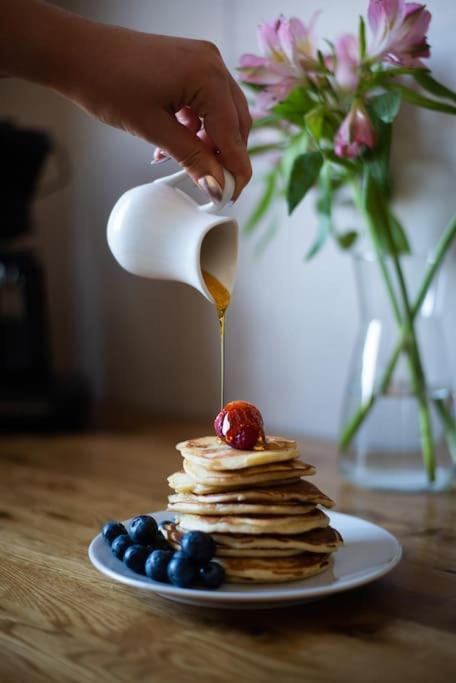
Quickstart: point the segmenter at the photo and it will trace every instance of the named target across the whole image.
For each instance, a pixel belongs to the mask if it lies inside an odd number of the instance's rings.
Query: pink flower
[[[278,61],[263,57],[251,54],[243,54],[240,59],[239,71],[241,72],[242,80],[248,83],[263,85],[267,85],[280,83],[283,78],[291,75],[289,66]]]
[[[307,72],[316,62],[316,52],[312,42],[312,32],[315,16],[307,27],[298,19],[293,17],[289,19],[280,16],[277,20],[260,24],[258,28],[258,39],[261,55],[245,54],[241,56],[239,71],[244,82],[265,86],[265,90],[257,96],[257,108],[264,116],[265,111],[284,99],[292,89],[305,79]]]
[[[268,113],[268,112],[275,103],[272,99],[270,95],[265,91],[261,91],[256,94],[255,98],[251,104],[249,108],[252,119],[255,120],[265,117]]]
[[[350,111],[342,123],[335,137],[335,154],[340,157],[353,159],[357,157],[365,145],[372,150],[375,144],[375,133],[367,112],[361,102],[355,101]]]
[[[280,83],[284,78],[296,77],[295,69],[288,59],[282,48],[279,37],[279,30],[284,19],[282,17],[270,23],[266,22],[259,24],[257,34],[258,42],[262,55],[245,54],[241,56],[240,63],[240,70],[244,81],[251,83],[263,85],[270,85]]]
[[[281,83],[269,86],[265,89],[257,93],[253,104],[250,108],[250,113],[253,119],[261,118],[267,115],[270,109],[284,99],[294,86],[294,79],[291,87],[286,80]]]
[[[424,67],[420,59],[430,57],[430,50],[427,40],[426,33],[429,27],[431,15],[422,4],[414,3],[408,3],[403,0],[370,0],[368,11],[368,21],[374,36],[374,40],[369,52],[371,56],[381,61],[386,61],[396,65],[402,65],[408,67]]]
[[[304,75],[307,70],[311,70],[315,65],[317,56],[312,37],[314,25],[318,14],[314,13],[308,26],[295,17],[288,19],[282,18],[278,31],[278,36],[282,50],[298,75]]]
[[[335,78],[338,84],[342,90],[355,90],[358,84],[359,50],[358,39],[353,35],[349,34],[345,34],[338,39],[335,44],[336,56],[336,60],[335,67],[330,66],[330,68],[334,68]]]

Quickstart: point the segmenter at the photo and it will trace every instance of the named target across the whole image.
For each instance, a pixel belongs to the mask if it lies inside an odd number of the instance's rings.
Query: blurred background
[[[99,123],[62,98],[38,86],[16,80],[0,79],[0,118],[47,131],[67,156],[72,177],[59,189],[38,198],[33,206],[33,236],[45,272],[53,367],[58,375],[85,379],[94,399],[138,406],[157,414],[211,417],[217,412],[219,384],[218,329],[214,310],[199,294],[183,285],[138,279],[121,270],[107,249],[105,232],[108,215],[117,199],[126,189],[174,171],[173,162],[151,167],[153,149],[144,142]],[[337,435],[342,397],[358,322],[357,303],[350,256],[331,245],[310,264],[302,260],[317,227],[310,196],[289,219],[284,215],[278,233],[260,254],[254,240],[242,240],[237,285],[227,324],[226,398],[250,400],[260,406],[269,429],[333,438]],[[271,0],[153,0],[97,0],[69,0],[55,3],[89,18],[154,33],[209,39],[218,45],[228,66],[234,71],[241,53],[256,51],[256,24],[282,13],[306,20],[319,8],[318,35],[330,38],[339,33],[356,31],[358,14],[366,13],[367,1],[283,0],[280,4]],[[409,230],[416,251],[427,253],[455,209],[456,131],[454,117],[421,111],[412,115],[404,105],[397,126],[394,160],[398,214]],[[427,4],[433,15],[429,38],[433,50],[430,64],[436,78],[456,89],[454,27],[456,23],[456,5],[453,0],[430,0]],[[456,381],[456,260],[454,251],[445,263],[446,291],[442,293],[443,324],[449,352],[453,385]],[[231,211],[242,225],[259,195],[262,167],[258,164],[251,184]],[[52,155],[46,164],[43,183],[50,183],[65,170]]]

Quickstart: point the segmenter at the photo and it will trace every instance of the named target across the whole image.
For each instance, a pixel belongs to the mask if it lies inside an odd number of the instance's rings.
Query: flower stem
[[[368,415],[378,397],[387,391],[396,363],[399,358],[403,348],[402,343],[396,345],[396,347],[390,359],[377,392],[373,392],[369,397],[358,409],[345,427],[340,438],[339,443],[340,448],[344,450],[348,447],[359,428]],[[401,335],[401,342],[404,337],[404,335]]]
[[[422,447],[423,459],[428,475],[429,481],[433,482],[435,478],[435,462],[432,439],[432,432],[425,380],[413,323],[413,318],[405,281],[397,252],[388,229],[385,231],[390,255],[392,259],[402,301],[403,313],[399,307],[393,285],[377,234],[376,227],[360,196],[358,185],[354,181],[353,185],[355,200],[358,208],[364,216],[376,253],[378,262],[386,287],[396,321],[400,332],[404,333],[409,342],[406,347],[408,363],[413,391],[416,397],[419,408],[420,432]],[[373,400],[367,403],[368,408],[363,410],[349,424],[348,436],[353,435],[373,405]],[[347,438],[346,429],[342,436]],[[403,314],[405,319],[401,319]]]
[[[419,408],[420,433],[423,452],[423,459],[430,483],[435,481],[435,461],[432,437],[432,428],[428,403],[426,382],[419,348],[414,327],[414,322],[405,280],[398,255],[387,230],[391,253],[400,291],[404,312],[406,330],[409,336],[409,348],[408,359],[413,391],[416,397]]]
[[[403,331],[394,349],[381,381],[378,391],[372,394],[365,403],[361,405],[345,428],[341,436],[340,443],[342,450],[346,449],[362,423],[367,417],[377,398],[387,390],[397,362],[403,350],[409,342],[408,335]],[[425,274],[415,300],[411,308],[412,319],[414,320],[420,310],[430,286],[445,257],[448,250],[456,236],[456,216],[450,220],[437,245],[434,256]],[[438,414],[443,423],[447,442],[451,455],[456,463],[456,424],[451,412],[441,399],[433,399]]]
[[[395,292],[387,266],[381,253],[381,246],[370,216],[364,207],[360,194],[359,189],[355,182],[353,181],[352,186],[354,194],[355,203],[358,209],[365,219],[374,247],[377,256],[377,260],[386,286],[387,291],[396,321],[400,327],[401,324],[401,312],[397,302]]]

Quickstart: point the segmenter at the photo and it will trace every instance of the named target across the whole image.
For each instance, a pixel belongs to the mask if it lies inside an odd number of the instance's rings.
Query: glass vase
[[[442,408],[453,417],[453,391],[450,378],[450,371],[441,324],[442,272],[436,275],[418,314],[415,318],[415,329],[425,376],[436,468],[434,482],[429,481],[423,462],[421,445],[419,409],[411,375],[409,360],[405,352],[401,351],[386,388],[382,385],[387,369],[400,337],[400,333],[381,272],[379,260],[372,256],[358,254],[353,258],[360,313],[360,325],[353,353],[350,371],[343,403],[341,432],[343,440],[348,431],[353,434],[351,440],[340,454],[340,469],[344,476],[353,483],[364,488],[410,492],[448,489],[454,474],[454,467],[445,437],[442,418]],[[428,263],[427,258],[415,256],[402,256],[401,260],[410,300],[414,300]],[[349,426],[362,407],[369,406],[364,419],[352,433]],[[383,264],[392,272],[391,265],[386,258]]]

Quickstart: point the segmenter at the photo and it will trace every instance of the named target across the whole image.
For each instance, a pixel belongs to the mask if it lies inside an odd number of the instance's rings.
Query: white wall
[[[60,195],[39,201],[36,213],[42,247],[48,268],[55,353],[58,368],[79,368],[91,377],[97,394],[148,405],[158,412],[212,415],[217,411],[218,385],[217,327],[213,311],[195,292],[181,285],[140,280],[121,271],[107,251],[104,226],[111,207],[122,191],[166,171],[166,166],[151,168],[152,149],[145,143],[98,123],[52,93],[27,83],[0,81],[0,109],[21,121],[48,127],[69,150],[75,171],[71,185]],[[261,257],[256,256],[252,242],[243,241],[238,281],[228,321],[227,344],[227,397],[252,400],[261,408],[271,428],[334,437],[337,431],[339,408],[358,319],[350,258],[330,246],[309,265],[301,259],[316,227],[310,200],[289,219],[284,216],[279,233]],[[318,22],[320,35],[330,36],[355,28],[358,14],[365,11],[367,0],[348,0],[344,2],[283,0],[280,4],[266,0],[156,0],[59,2],[90,18],[148,31],[209,39],[218,44],[229,66],[234,68],[241,52],[255,50],[255,27],[259,20],[272,18],[279,12],[309,17],[314,10],[324,10]],[[395,162],[400,193],[398,209],[420,251],[428,247],[455,209],[454,176],[456,160],[454,120],[439,114],[420,113],[412,116],[405,110],[398,128]],[[433,52],[431,64],[436,76],[456,89],[456,77],[449,63],[456,58],[452,27],[456,20],[456,5],[450,0],[429,0],[428,7],[434,14],[430,36]],[[456,283],[453,261],[446,303],[445,331],[451,346],[452,377],[456,383],[456,312],[452,296]],[[232,211],[242,224],[260,189],[255,179]]]

